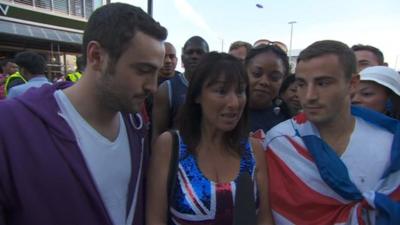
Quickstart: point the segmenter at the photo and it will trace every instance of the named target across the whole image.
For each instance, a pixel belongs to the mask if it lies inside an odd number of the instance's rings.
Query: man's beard
[[[132,111],[132,108],[124,106],[122,96],[118,94],[119,89],[113,85],[115,77],[115,64],[108,63],[107,67],[104,72],[102,72],[100,79],[95,82],[97,82],[96,87],[96,94],[99,101],[102,106],[112,111],[119,112],[117,111],[126,112]]]

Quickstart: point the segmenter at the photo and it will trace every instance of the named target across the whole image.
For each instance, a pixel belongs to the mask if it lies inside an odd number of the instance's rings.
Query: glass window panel
[[[35,0],[35,6],[41,8],[47,9],[51,9],[51,0]]]
[[[83,4],[82,0],[70,0],[70,14],[73,15],[82,17],[83,15]]]
[[[15,0],[16,3],[26,4],[27,5],[31,5],[32,7],[33,3],[33,0]]]
[[[67,14],[68,12],[68,1],[66,0],[53,0],[54,7],[53,8],[54,11],[61,12]]]
[[[85,0],[85,17],[88,18],[89,18],[93,11],[94,11],[93,8],[94,7],[93,0]]]

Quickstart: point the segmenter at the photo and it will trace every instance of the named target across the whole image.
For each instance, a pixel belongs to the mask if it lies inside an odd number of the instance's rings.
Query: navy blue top
[[[178,114],[180,107],[184,104],[188,87],[188,82],[184,75],[185,74],[181,74],[176,76],[165,82],[168,82],[168,87],[170,111],[171,112],[170,117],[169,127],[176,128],[176,118]]]
[[[285,114],[280,107],[273,105],[273,106],[263,109],[249,109],[249,127],[251,132],[254,132],[260,129],[261,129],[266,133],[273,127],[281,122],[282,122],[290,118],[290,116]]]
[[[182,75],[182,73],[178,71],[175,71],[175,73],[173,77],[167,77],[159,76],[158,79],[158,86],[160,86],[164,81],[169,80],[176,76],[181,75]]]

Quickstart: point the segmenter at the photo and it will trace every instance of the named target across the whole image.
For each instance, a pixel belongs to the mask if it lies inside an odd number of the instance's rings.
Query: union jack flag
[[[339,225],[400,224],[400,141],[400,123],[383,115],[358,108],[352,107],[352,114],[372,123],[385,128],[394,135],[391,153],[390,165],[373,190],[362,193],[352,186],[352,181],[344,179],[338,180],[334,173],[347,173],[347,170],[342,170],[336,163],[328,162],[318,154],[322,152],[312,146],[324,146],[323,140],[317,137],[315,129],[310,122],[305,119],[305,115],[301,114],[293,119],[284,122],[274,128],[268,133],[264,143],[268,168],[270,199],[274,218],[277,225]]]

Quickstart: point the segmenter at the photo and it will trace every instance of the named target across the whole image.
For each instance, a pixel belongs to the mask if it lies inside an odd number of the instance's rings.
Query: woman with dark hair
[[[297,94],[297,86],[295,76],[294,74],[291,74],[284,79],[281,86],[279,90],[279,97],[282,101],[281,105],[280,103],[280,108],[281,108],[283,112],[291,117],[295,116],[302,108],[300,104],[299,98]]]
[[[246,58],[245,64],[249,78],[249,89],[250,93],[249,106],[250,132],[260,132],[265,133],[274,126],[290,117],[290,115],[285,114],[275,102],[276,99],[283,80],[288,75],[289,69],[289,64],[287,55],[279,46],[273,45],[261,45],[250,50]]]
[[[236,194],[238,189],[238,180],[244,174],[249,177],[248,187],[254,210],[257,206],[257,224],[273,224],[267,197],[267,173],[261,144],[248,138],[247,120],[248,79],[246,72],[241,62],[232,56],[222,53],[211,52],[204,56],[196,68],[191,80],[183,107],[179,118],[178,167],[176,174],[168,174],[174,149],[172,148],[173,138],[170,132],[165,132],[159,136],[155,143],[149,170],[147,193],[147,224],[166,224],[171,218],[172,224],[233,224],[234,212],[235,207],[239,207]],[[176,176],[172,191],[168,193],[169,175]]]

